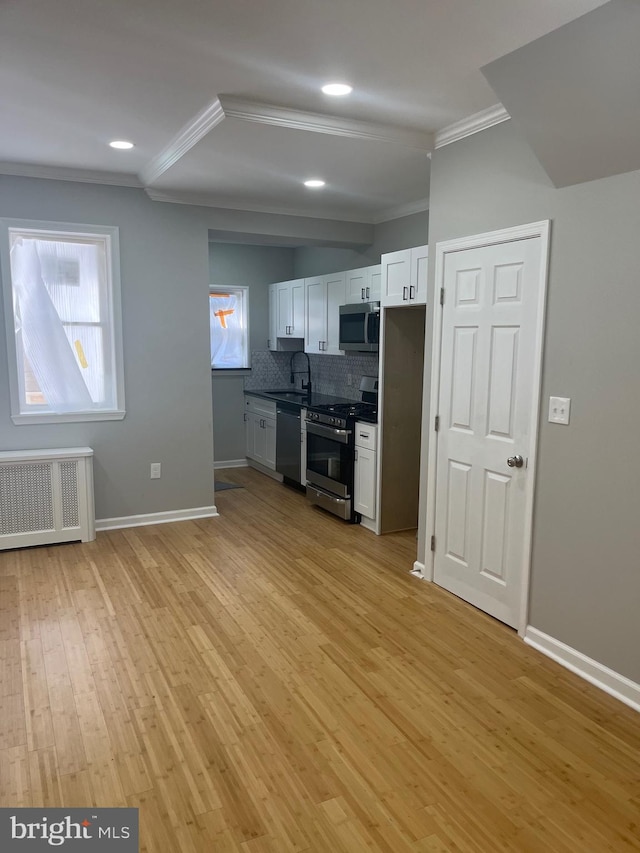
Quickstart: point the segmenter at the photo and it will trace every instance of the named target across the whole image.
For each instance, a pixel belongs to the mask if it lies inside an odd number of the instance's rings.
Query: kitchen
[[[309,331],[306,337],[276,339],[276,317],[267,308],[276,308],[275,284],[252,286],[250,292],[252,371],[242,378],[213,370],[214,431],[217,469],[247,464],[245,451],[251,465],[276,477],[276,433],[280,439],[283,430],[276,431],[276,406],[293,405],[282,396],[265,394],[259,403],[256,393],[295,388],[300,391],[312,376],[313,405],[350,401],[377,402],[377,376],[381,381],[380,423],[362,434],[365,445],[356,450],[355,473],[372,494],[358,500],[358,520],[377,533],[417,527],[423,349],[424,339],[427,246],[413,258],[414,276],[421,281],[420,294],[408,280],[403,294],[401,269],[409,269],[408,243],[424,239],[429,222],[425,211],[392,223],[387,236],[381,227],[377,247],[384,263],[361,267],[367,256],[333,249],[295,250],[298,271],[310,273],[307,257],[311,255],[314,271],[351,263],[359,266],[324,276],[330,287],[336,288],[330,310],[328,353],[320,354],[313,322],[323,309],[311,301],[324,282],[322,275],[305,275],[306,311],[297,324]],[[258,275],[269,263],[292,254],[285,249],[272,247],[234,247],[211,243],[212,284],[223,286],[243,281],[235,268],[223,260],[231,258],[244,267],[244,273]],[[382,295],[382,346],[343,342],[343,350],[338,346],[339,306],[358,299],[361,304],[376,303]],[[272,448],[270,460],[246,448],[241,435],[256,422],[259,435],[268,431]],[[329,500],[331,506],[344,508],[345,486],[341,484]],[[306,462],[301,462],[296,478],[306,486]],[[356,326],[352,319],[362,320],[360,307],[342,323]],[[361,390],[362,377],[371,377],[368,390]],[[303,397],[294,408],[308,407],[309,397]],[[347,479],[352,477],[353,464],[346,463]],[[355,521],[356,509],[349,509],[345,515]],[[264,294],[269,288],[271,298],[265,307]],[[249,257],[257,263],[253,270],[247,262]],[[353,485],[345,489],[350,502]],[[380,312],[369,315],[380,323]],[[281,324],[286,334],[293,324]],[[385,481],[384,493],[380,495],[380,482]],[[394,377],[385,387],[384,377]],[[262,330],[255,329],[260,319]],[[305,354],[293,356],[298,349]],[[321,443],[315,436],[310,441]]]

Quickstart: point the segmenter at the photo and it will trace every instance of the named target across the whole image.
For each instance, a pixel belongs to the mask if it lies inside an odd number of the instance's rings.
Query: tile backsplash
[[[360,399],[359,386],[362,375],[378,376],[378,353],[358,353],[341,356],[321,355],[309,355],[313,390],[319,393],[351,399]],[[286,388],[290,386],[290,372],[291,352],[274,352],[266,350],[252,352],[251,375],[245,378],[244,387],[249,390]],[[301,355],[296,355],[294,368],[302,373],[295,373],[295,386],[300,388],[302,380],[306,378],[306,358]]]

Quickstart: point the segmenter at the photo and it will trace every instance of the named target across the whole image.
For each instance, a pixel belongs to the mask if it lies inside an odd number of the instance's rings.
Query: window
[[[248,287],[221,288],[213,287],[210,290],[210,320],[211,366],[213,370],[228,369],[245,369],[249,367],[248,324]]]
[[[39,222],[1,220],[0,246],[10,379],[12,419],[16,423],[104,420],[124,417],[124,405],[120,316],[118,228]]]

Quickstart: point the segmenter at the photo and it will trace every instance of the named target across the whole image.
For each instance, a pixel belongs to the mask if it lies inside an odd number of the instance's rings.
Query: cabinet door
[[[390,306],[407,304],[409,299],[409,288],[411,284],[411,249],[386,254],[382,256],[381,271],[381,293],[380,300],[382,306]]]
[[[290,337],[305,339],[305,283],[304,279],[294,281],[290,282],[291,318],[291,324]]]
[[[411,249],[411,272],[412,280],[410,286],[410,301],[416,304],[426,304],[427,296],[427,276],[428,254],[428,245]]]
[[[377,265],[368,268],[368,283],[366,293],[367,301],[379,301],[381,296],[381,265]]]
[[[259,416],[251,412],[245,412],[245,428],[246,450],[246,456],[251,459],[258,460],[256,447],[259,443],[260,420]]]
[[[363,301],[366,301],[366,290],[368,282],[367,268],[348,270],[345,274],[346,278],[345,299],[345,304],[351,304]]]
[[[269,350],[276,351],[278,347],[277,342],[278,333],[277,318],[277,284],[269,285],[269,325],[267,346]]]
[[[264,456],[262,462],[265,466],[273,470],[276,468],[276,420],[272,418],[263,418],[263,425],[262,430],[264,437],[264,442],[262,446]]]
[[[305,280],[305,353],[321,353],[322,344],[326,336],[326,291],[324,282],[322,278],[314,278]]]
[[[344,355],[343,351],[339,349],[339,306],[345,303],[345,273],[324,276],[325,300],[325,331],[323,339],[324,343],[322,350],[323,354]]]
[[[287,337],[292,324],[291,315],[291,291],[289,282],[282,282],[275,285],[276,291],[276,315],[277,337]]]
[[[354,505],[355,511],[368,518],[375,519],[376,507],[376,452],[362,447],[356,447],[356,455],[354,473]]]

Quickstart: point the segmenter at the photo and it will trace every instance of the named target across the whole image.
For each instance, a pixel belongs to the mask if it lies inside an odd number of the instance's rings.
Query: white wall
[[[141,190],[56,181],[0,176],[0,216],[118,226],[120,239],[126,415],[123,421],[46,425],[13,425],[10,414],[4,316],[0,325],[0,448],[7,450],[90,445],[94,450],[96,516],[101,519],[213,505],[212,480],[213,451],[208,316],[208,288],[207,221],[198,208],[153,203]],[[149,480],[149,463],[162,462],[162,479]]]
[[[640,171],[556,190],[510,121],[433,152],[431,181],[429,302],[433,296],[436,242],[539,220],[551,219],[551,244],[534,527],[529,624],[635,681],[640,683],[640,620],[640,526],[638,519],[640,484],[638,453],[640,334],[640,286],[638,281],[640,218]],[[548,424],[545,414],[550,394],[572,398],[570,427]],[[424,420],[422,456],[425,460],[432,413]],[[421,512],[420,559],[424,557],[424,516]],[[431,331],[429,327],[427,358],[431,355]]]

